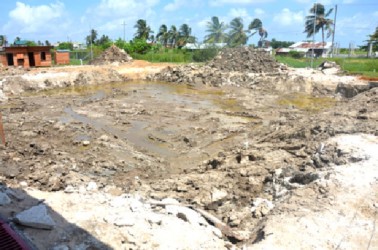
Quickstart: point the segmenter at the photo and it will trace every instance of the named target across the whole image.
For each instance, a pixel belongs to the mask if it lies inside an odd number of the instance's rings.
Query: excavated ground
[[[215,87],[193,84],[189,86],[160,82],[133,81],[85,86],[79,86],[27,92],[11,95],[0,105],[7,144],[0,149],[0,178],[4,185],[17,188],[29,188],[57,193],[64,191],[78,193],[87,188],[89,183],[96,183],[96,192],[114,195],[135,194],[157,200],[173,197],[181,203],[205,210],[225,223],[242,238],[223,233],[224,247],[250,245],[261,242],[267,236],[263,225],[269,216],[270,204],[274,204],[280,208],[272,214],[279,214],[302,205],[298,197],[286,207],[279,206],[279,202],[284,202],[298,185],[311,185],[332,165],[343,165],[351,160],[339,152],[335,144],[329,144],[323,153],[322,148],[328,139],[337,135],[363,133],[378,136],[377,89],[373,88],[348,100],[334,93],[338,81],[328,82],[327,87],[304,80],[309,91],[297,92],[295,88],[285,88],[285,81],[277,82],[275,88],[267,87],[272,81],[254,83],[254,88],[230,86]],[[67,227],[60,226],[52,232],[33,233],[32,229],[23,229],[39,248],[51,249],[59,241],[75,249],[66,238]],[[93,229],[94,224],[80,225],[90,233],[113,248],[129,247],[142,248],[138,240],[132,241],[128,234],[117,242],[106,233],[107,227]],[[31,205],[24,202],[9,208],[0,207],[0,214],[8,218]],[[302,191],[301,197],[323,195],[328,192],[326,186],[321,189],[315,185]],[[130,69],[126,67],[114,69],[122,75]],[[111,228],[115,235],[121,234],[120,228]],[[76,243],[80,242],[79,236],[69,235]],[[145,249],[158,247],[155,245],[145,245]],[[202,245],[206,248],[216,245]],[[51,241],[45,240],[48,234]]]

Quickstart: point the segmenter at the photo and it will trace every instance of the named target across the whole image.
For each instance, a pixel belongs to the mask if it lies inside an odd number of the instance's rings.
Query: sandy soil
[[[303,75],[305,87],[286,86],[284,82],[277,82],[274,88],[269,87],[270,82],[261,82],[254,89],[231,86],[215,87],[125,80],[142,78],[167,66],[136,61],[124,65],[67,67],[2,73],[1,87],[4,97],[1,106],[7,145],[0,147],[0,177],[3,184],[0,193],[8,194],[12,203],[0,207],[0,214],[11,221],[18,213],[38,204],[45,204],[56,225],[52,230],[41,230],[14,225],[39,249],[213,249],[248,248],[267,249],[273,246],[283,249],[326,249],[377,248],[376,233],[378,162],[374,154],[377,150],[378,140],[377,88],[369,90],[347,100],[334,92],[338,83],[367,84],[358,79],[310,70],[290,70],[290,74]],[[104,79],[111,79],[110,83],[98,82],[98,74]]]

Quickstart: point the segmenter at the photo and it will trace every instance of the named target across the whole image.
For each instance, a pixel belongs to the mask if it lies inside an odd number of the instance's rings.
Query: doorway
[[[8,66],[13,66],[14,65],[13,54],[12,53],[8,53],[6,54],[7,62]]]
[[[33,52],[29,52],[28,54],[29,62],[29,66],[31,67],[35,67],[35,62],[34,53]]]

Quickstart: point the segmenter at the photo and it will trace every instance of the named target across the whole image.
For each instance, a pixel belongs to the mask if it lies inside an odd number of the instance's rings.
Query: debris
[[[54,228],[55,224],[55,223],[48,213],[47,208],[44,204],[39,204],[41,205],[35,206],[33,207],[20,213],[15,216],[14,221],[21,225],[23,225],[29,227],[40,229],[46,229],[50,230]]]
[[[113,45],[107,49],[99,56],[90,62],[90,64],[95,65],[104,65],[108,64],[121,63],[130,62],[133,60],[124,50],[119,48],[115,45]]]

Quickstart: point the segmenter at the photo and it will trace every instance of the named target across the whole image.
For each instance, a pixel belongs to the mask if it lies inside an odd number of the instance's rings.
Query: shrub
[[[208,61],[212,59],[217,55],[218,51],[218,49],[212,48],[208,48],[210,49],[196,50],[193,53],[193,61],[196,62],[204,62]]]
[[[290,57],[298,59],[303,57],[304,56],[303,53],[301,53],[297,51],[290,51],[288,54]]]

